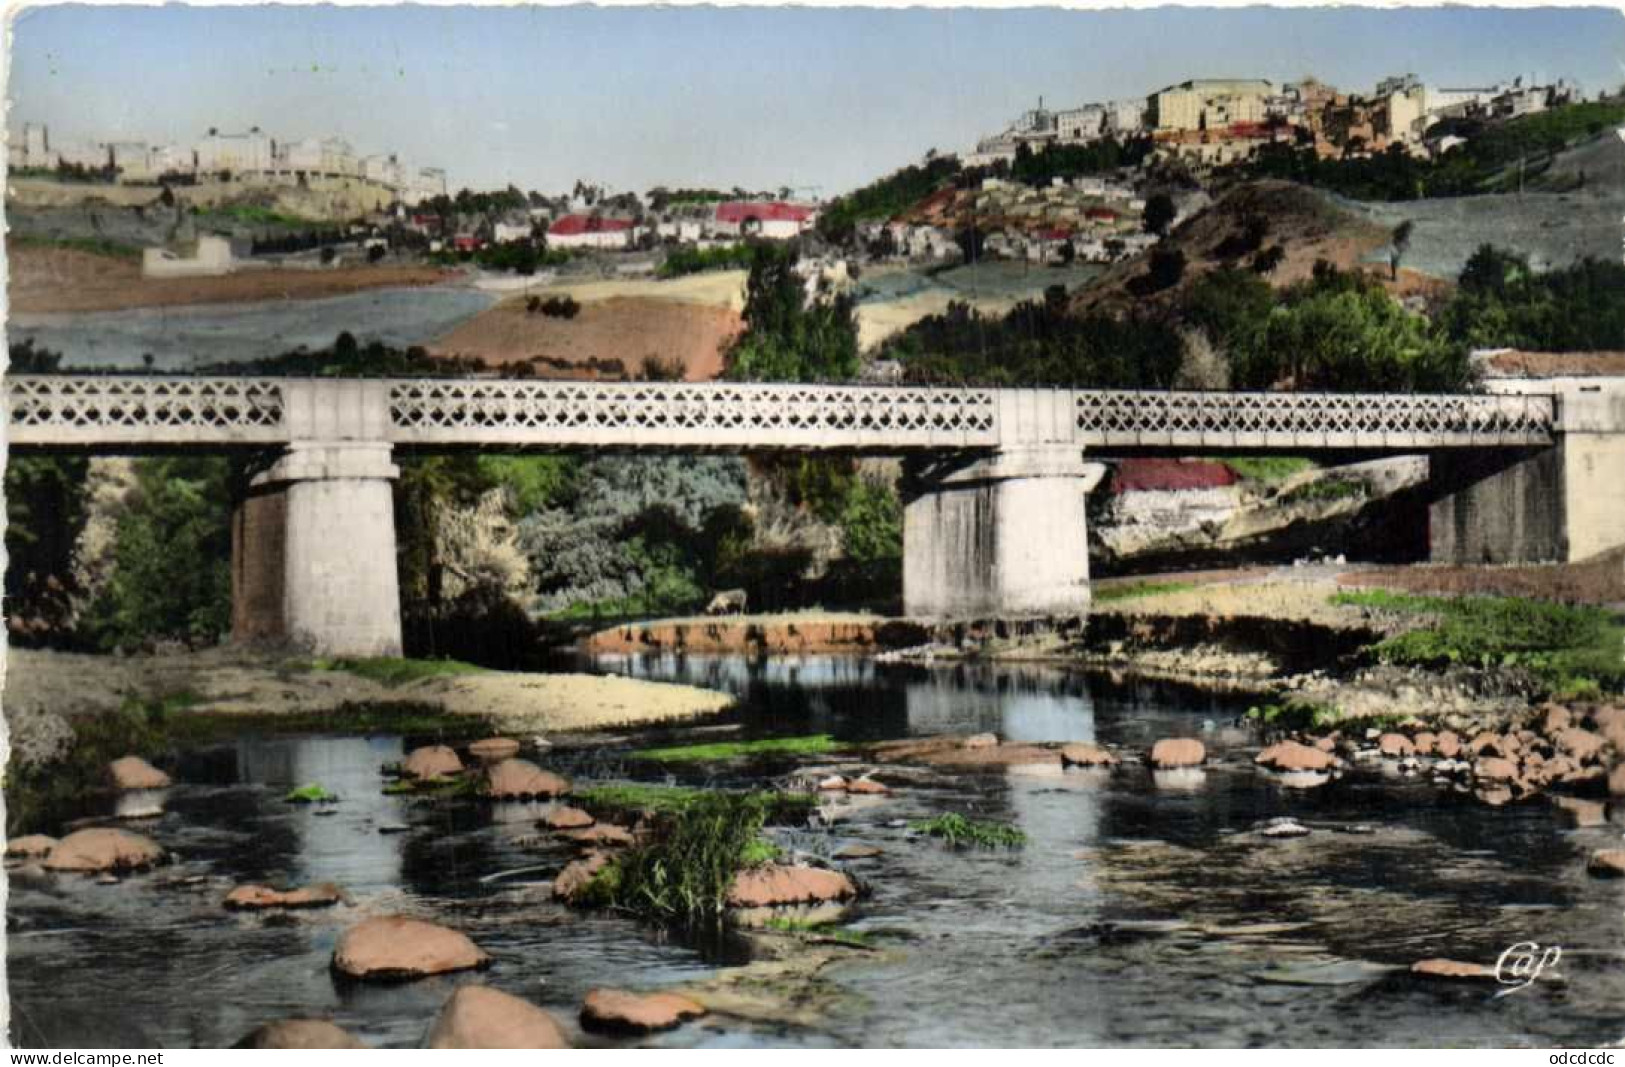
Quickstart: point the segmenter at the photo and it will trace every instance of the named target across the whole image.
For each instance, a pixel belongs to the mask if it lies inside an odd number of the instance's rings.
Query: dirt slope
[[[1180,284],[1148,297],[1139,297],[1129,290],[1129,281],[1146,273],[1149,253],[1114,265],[1099,281],[1081,291],[1074,299],[1073,310],[1118,312],[1174,301],[1194,279],[1229,262],[1245,268],[1252,259],[1251,251],[1227,259],[1227,242],[1234,247],[1251,218],[1262,218],[1267,225],[1259,247],[1281,246],[1285,257],[1267,279],[1278,288],[1310,278],[1316,261],[1324,259],[1343,269],[1354,269],[1373,251],[1387,246],[1388,231],[1358,217],[1312,189],[1282,181],[1262,181],[1235,186],[1206,209],[1179,226],[1160,246],[1184,253],[1187,265]]]
[[[729,308],[642,297],[620,296],[584,303],[573,320],[527,311],[524,297],[506,301],[462,324],[427,346],[434,355],[482,358],[490,367],[530,362],[540,377],[618,379],[638,374],[646,357],[681,361],[686,380],[709,380],[722,373],[722,349],[743,327],[739,313]]]

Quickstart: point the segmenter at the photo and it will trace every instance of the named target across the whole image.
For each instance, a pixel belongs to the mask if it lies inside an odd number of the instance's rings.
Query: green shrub
[[[616,858],[594,878],[584,899],[589,905],[614,908],[663,926],[695,929],[719,926],[733,882],[741,870],[772,860],[778,850],[759,836],[772,807],[762,794],[711,793],[693,798],[665,820],[650,841]]]
[[[1451,598],[1394,593],[1380,589],[1336,594],[1332,603],[1434,617],[1432,624],[1391,637],[1374,646],[1374,652],[1383,661],[1435,667],[1460,664],[1482,668],[1519,668],[1527,671],[1550,692],[1597,686],[1616,690],[1625,687],[1625,663],[1620,652],[1625,648],[1625,630],[1607,610],[1520,598],[1477,596]]]
[[[1026,843],[1027,835],[1020,829],[1000,823],[972,820],[958,813],[950,813],[910,823],[911,830],[942,839],[951,848],[961,848],[974,845],[981,848],[1020,847]]]

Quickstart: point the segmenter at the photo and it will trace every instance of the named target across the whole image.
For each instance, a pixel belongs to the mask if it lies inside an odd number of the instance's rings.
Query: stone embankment
[[[679,652],[705,654],[744,653],[754,655],[814,654],[866,654],[918,645],[930,635],[927,628],[916,623],[873,615],[808,612],[796,614],[678,618],[627,624],[597,632],[586,639],[586,651],[597,654],[631,654],[651,652]]]

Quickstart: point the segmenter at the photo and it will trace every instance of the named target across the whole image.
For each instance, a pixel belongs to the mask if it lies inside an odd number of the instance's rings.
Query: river
[[[1491,808],[1431,785],[1368,771],[1311,791],[1286,791],[1250,766],[1258,740],[1238,722],[1245,699],[1037,667],[891,666],[845,657],[769,659],[602,656],[593,669],[726,688],[742,698],[729,719],[751,737],[825,732],[850,740],[993,730],[1012,740],[1092,739],[1133,751],[1164,735],[1200,736],[1217,758],[1201,773],[1160,780],[1139,766],[1099,772],[954,773],[907,769],[890,799],[845,809],[831,827],[784,832],[780,843],[823,854],[846,842],[877,845],[884,853],[849,868],[871,888],[848,923],[876,946],[824,972],[828,1012],[800,1025],[715,1016],[651,1040],[662,1045],[1594,1045],[1625,1033],[1619,885],[1585,877],[1583,855],[1619,829],[1565,830],[1544,803]],[[705,978],[734,963],[657,936],[622,919],[572,912],[552,902],[544,887],[568,853],[537,835],[537,806],[413,801],[381,794],[379,768],[422,738],[251,737],[185,755],[161,818],[140,827],[180,856],[178,863],[112,884],[21,869],[11,871],[7,950],[15,1040],[26,1045],[220,1046],[276,1016],[325,1014],[369,1043],[413,1047],[457,978],[378,987],[336,986],[327,968],[335,937],[361,913],[402,910],[461,928],[497,960],[482,979],[570,1018],[593,985],[654,989]],[[1563,947],[1560,974],[1498,999],[1495,984],[1428,984],[1405,973],[1411,961],[1434,956],[1489,962],[1521,940]],[[336,880],[355,905],[274,918],[225,913],[219,902],[231,885],[253,880],[292,884]],[[1030,837],[1023,849],[957,852],[908,831],[906,821],[949,810],[1012,822]],[[556,751],[552,764],[576,777],[669,778],[610,746]],[[677,780],[737,784],[786,770],[697,767]],[[342,796],[330,809],[285,804],[283,793],[316,781]],[[1260,837],[1261,821],[1292,813],[1313,831],[1295,840]]]
[[[302,348],[317,351],[332,345],[339,332],[350,331],[363,345],[375,341],[401,348],[427,343],[495,304],[501,295],[468,287],[439,286],[375,290],[319,299],[13,316],[9,326],[12,342],[30,339],[43,349],[62,354],[64,367],[108,371],[144,368],[144,357],[151,355],[153,370],[190,374],[212,364],[267,359]]]

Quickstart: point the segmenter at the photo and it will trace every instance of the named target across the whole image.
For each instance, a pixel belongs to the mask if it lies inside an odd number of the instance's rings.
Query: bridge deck
[[[709,383],[594,383],[435,379],[354,380],[281,378],[33,375],[5,379],[9,443],[18,448],[273,446],[296,440],[371,440],[422,448],[463,446],[753,451],[783,449],[883,452],[986,450],[1014,444],[1075,442],[1079,447],[1124,450],[1148,448],[1410,451],[1454,447],[1519,447],[1551,444],[1557,416],[1555,398],[1543,395],[1179,392]]]

